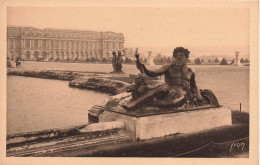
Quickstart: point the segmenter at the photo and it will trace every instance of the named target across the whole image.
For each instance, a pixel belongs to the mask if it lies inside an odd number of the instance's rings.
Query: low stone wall
[[[14,75],[19,76],[32,77],[50,79],[63,80],[70,81],[69,84],[70,87],[85,89],[93,90],[105,93],[113,94],[113,95],[121,93],[126,91],[126,86],[130,85],[129,84],[129,83],[122,81],[126,78],[129,78],[126,80],[130,81],[129,79],[133,79],[132,81],[135,79],[131,77],[131,76],[127,74],[121,75],[111,74],[99,73],[83,72],[69,71],[37,70],[30,70],[26,69],[8,68],[7,76],[8,75]]]
[[[93,124],[86,124],[75,126],[65,128],[55,129],[42,130],[42,131],[29,132],[7,135],[7,148],[11,148],[13,146],[19,145],[30,142],[40,142],[46,140],[50,140],[65,137],[73,136],[78,135],[84,133],[92,133],[116,129],[124,129],[125,125],[124,126],[124,122],[120,121],[116,122],[99,123]]]
[[[55,129],[51,129],[40,131],[30,132],[7,135],[7,149],[12,147],[13,146],[21,145],[25,143],[32,142],[37,142],[45,140],[49,140],[51,139],[64,137],[68,136],[72,136],[78,134],[79,134],[79,129],[81,129],[87,126],[89,124],[84,124],[86,125],[82,125],[65,128]]]
[[[7,151],[7,156],[40,156],[48,154],[70,150],[74,150],[77,148],[87,147],[92,148],[97,146],[106,144],[111,143],[113,144],[123,142],[127,142],[131,140],[130,136],[125,132],[125,125],[123,121],[114,121],[112,122],[83,125],[61,129],[53,129],[35,132],[23,133],[12,135],[7,136],[7,143],[6,147]]]
[[[13,68],[9,68],[7,74],[8,75],[12,75],[21,76],[30,77],[43,78],[50,79],[65,80],[70,81],[74,79],[83,75],[83,74],[79,72],[65,71],[61,71],[43,70],[31,70],[21,69]]]

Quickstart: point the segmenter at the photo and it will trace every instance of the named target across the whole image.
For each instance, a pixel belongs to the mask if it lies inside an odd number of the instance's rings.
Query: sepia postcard
[[[258,0],[246,1],[232,0],[193,1],[157,0],[128,1],[110,0],[106,1],[98,0],[94,1],[50,0],[43,1],[21,0],[4,0],[0,3],[1,11],[0,17],[1,21],[0,30],[1,37],[0,56],[1,75],[0,81],[1,93],[0,100],[1,112],[0,165],[15,164],[143,164],[257,164],[259,160],[258,136],[259,130],[259,5]]]

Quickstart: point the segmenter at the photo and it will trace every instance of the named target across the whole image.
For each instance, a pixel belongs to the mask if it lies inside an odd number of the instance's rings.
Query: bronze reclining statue
[[[200,90],[199,92],[195,79],[195,74],[193,70],[186,65],[187,61],[189,57],[189,50],[182,47],[178,47],[174,49],[173,54],[174,60],[172,64],[163,65],[161,68],[155,71],[152,71],[146,68],[145,65],[140,62],[139,57],[138,51],[136,51],[135,55],[137,59],[136,63],[137,67],[142,73],[135,79],[135,83],[128,88],[128,92],[132,92],[132,101],[121,106],[127,110],[134,110],[139,107],[146,105],[146,106],[165,107],[172,107],[191,106],[195,105],[198,106],[208,104],[219,106],[218,102],[214,94],[209,90]],[[152,77],[164,75],[165,77],[165,83],[153,85],[149,85],[145,77],[141,74],[145,73],[148,76]]]

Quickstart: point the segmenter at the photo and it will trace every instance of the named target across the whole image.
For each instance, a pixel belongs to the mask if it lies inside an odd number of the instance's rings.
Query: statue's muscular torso
[[[171,65],[170,66],[165,72],[165,83],[169,85],[170,86],[179,86],[183,88],[185,90],[189,90],[190,88],[191,79],[194,74],[194,72],[189,68],[185,66],[183,68],[179,69]]]
[[[165,75],[165,83],[171,87],[178,86],[180,87],[187,92],[189,91],[194,92],[198,91],[197,90],[197,88],[195,80],[195,74],[192,69],[187,67],[188,66],[183,66],[182,68],[178,68],[174,65],[168,64],[170,65],[165,65],[160,68],[160,69],[155,71],[151,71],[145,68],[144,69],[144,70],[147,75],[152,77],[156,76]]]

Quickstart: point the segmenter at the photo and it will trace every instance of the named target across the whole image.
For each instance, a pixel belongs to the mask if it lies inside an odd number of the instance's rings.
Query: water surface
[[[67,81],[54,80],[24,77],[14,76],[7,76],[7,134],[11,134],[16,133],[41,130],[54,128],[58,128],[83,124],[86,124],[88,121],[88,111],[94,104],[98,104],[104,99],[109,95],[92,91],[73,88],[70,88]]]

